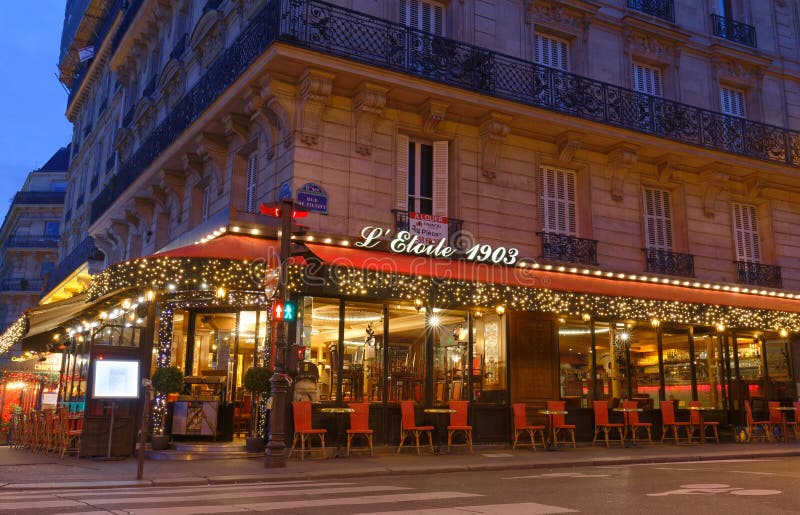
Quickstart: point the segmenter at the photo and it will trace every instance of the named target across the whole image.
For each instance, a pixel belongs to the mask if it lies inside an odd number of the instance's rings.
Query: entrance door
[[[534,313],[509,313],[509,338],[511,381],[511,402],[524,402],[544,405],[547,400],[558,399],[558,367],[557,340],[555,336],[555,321]]]

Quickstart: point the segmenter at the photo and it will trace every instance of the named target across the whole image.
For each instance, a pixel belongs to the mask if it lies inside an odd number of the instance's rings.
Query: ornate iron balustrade
[[[722,38],[755,48],[757,48],[755,27],[741,22],[736,21],[731,18],[726,17],[715,14],[711,14],[712,26],[714,35]]]
[[[694,277],[694,272],[693,255],[657,249],[644,249],[647,263],[646,270],[650,273],[656,273],[670,275],[689,277]]]
[[[99,181],[99,177],[98,175],[94,175],[90,183],[90,191],[94,191],[95,190],[97,186]]]
[[[13,200],[12,204],[63,204],[64,202],[66,193],[62,191],[55,192],[45,191],[21,191],[16,193]]]
[[[182,37],[178,41],[169,55],[171,59],[179,59],[184,54],[186,47],[188,39],[188,33],[184,33]]]
[[[537,233],[541,236],[542,254],[542,258],[551,261],[562,261],[585,264],[586,265],[597,265],[597,240],[582,238],[571,236],[545,232]]]
[[[21,279],[6,279],[0,282],[0,289],[7,291],[30,292],[38,292],[42,290],[43,282],[41,279],[27,279],[23,278]]]
[[[100,260],[104,259],[104,254],[95,246],[93,238],[87,236],[81,243],[59,262],[54,270],[48,277],[45,291],[49,291],[65,279],[80,266],[90,260]]]
[[[634,9],[645,13],[654,16],[673,22],[675,21],[674,10],[674,4],[673,0],[627,0],[627,4],[628,8]]]
[[[55,236],[51,237],[47,236],[33,237],[35,236],[12,236],[7,241],[5,246],[8,248],[57,248],[59,243],[59,237]]]
[[[767,265],[759,263],[737,261],[738,282],[744,284],[755,285],[776,288],[782,288],[781,268],[779,266]]]
[[[122,119],[121,126],[126,128],[131,126],[132,121],[134,112],[136,104],[135,104],[130,107],[130,108],[125,114]]]
[[[105,171],[108,172],[114,168],[116,158],[116,154],[111,154],[107,160],[106,162]]]
[[[462,231],[464,221],[448,217],[448,245],[457,250],[462,251],[466,250],[468,243],[471,239],[470,235],[465,235]],[[401,210],[393,209],[392,212],[395,217],[395,231],[409,231],[409,212]]]
[[[504,99],[688,144],[774,162],[800,167],[800,132],[738,118],[653,96],[539,65],[496,52],[421,31],[355,11],[314,0],[270,0],[240,35],[211,65],[206,73],[141,144],[132,156],[119,167],[119,181],[95,199],[91,217],[93,223],[160,153],[167,149],[244,70],[276,40],[327,54]],[[132,3],[126,18],[141,0]]]
[[[158,74],[155,72],[146,86],[143,91],[143,97],[152,97],[155,91],[157,83]]]

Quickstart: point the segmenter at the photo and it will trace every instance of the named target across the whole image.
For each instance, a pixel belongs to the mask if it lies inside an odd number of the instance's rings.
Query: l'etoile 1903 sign
[[[422,241],[419,236],[408,231],[399,231],[388,243],[389,249],[396,253],[443,258],[452,258],[458,251],[447,244],[447,238],[441,238],[437,241],[429,242]],[[519,252],[518,248],[500,246],[494,247],[487,244],[475,244],[465,251],[464,258],[468,260],[489,263],[507,265],[513,265],[519,260]],[[362,229],[361,233],[362,241],[356,242],[355,246],[363,248],[374,248],[382,243],[382,238],[390,236],[391,230],[373,226],[367,226]]]

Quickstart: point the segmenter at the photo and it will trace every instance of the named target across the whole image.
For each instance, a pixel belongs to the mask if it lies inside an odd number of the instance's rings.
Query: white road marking
[[[110,491],[117,495],[133,495],[140,494],[149,496],[198,492],[207,492],[211,488],[218,490],[242,492],[254,490],[261,491],[322,487],[354,485],[354,482],[336,482],[318,483],[305,482],[301,483],[254,483],[231,485],[212,485],[177,487],[168,488],[160,487],[153,488],[147,487],[128,489],[119,489],[107,490],[103,489],[87,491],[71,491],[59,493],[60,497],[79,498],[108,496]]]
[[[433,509],[407,510],[384,512],[366,512],[357,515],[454,515],[477,514],[488,514],[490,515],[502,513],[504,515],[542,515],[560,513],[574,513],[578,510],[536,503],[510,503],[508,504],[480,505]]]
[[[513,457],[513,454],[501,453],[489,453],[485,454],[481,454],[481,456],[489,458],[500,458]]]
[[[681,489],[663,492],[646,494],[649,496],[687,495],[709,495],[729,493],[735,495],[751,496],[766,495],[775,495],[783,492],[775,490],[768,490],[746,489],[739,487],[732,487],[727,484],[720,484],[712,483],[710,484],[702,483],[700,484],[693,484],[681,485],[680,488]]]
[[[732,473],[745,474],[756,475],[773,476],[777,476],[781,474],[771,472],[767,472],[747,471],[743,471],[732,470],[727,472]]]
[[[6,502],[0,503],[0,512],[4,513],[8,510],[39,510],[52,508],[85,507],[85,504],[67,499],[48,499],[50,500],[45,500],[21,502]]]
[[[571,473],[550,473],[534,475],[508,477],[500,478],[504,480],[538,478],[563,478],[567,477],[572,478],[607,478],[612,476],[609,474],[586,474],[578,472],[573,472]]]

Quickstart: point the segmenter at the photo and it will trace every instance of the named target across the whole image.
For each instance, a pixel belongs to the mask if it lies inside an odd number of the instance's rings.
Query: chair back
[[[608,401],[604,401],[594,400],[592,403],[592,409],[593,407],[595,425],[598,426],[602,425],[606,425],[609,423],[608,410]]]
[[[311,429],[311,401],[292,401],[294,428],[295,432],[299,432],[309,430]]]
[[[401,420],[402,428],[405,429],[411,428],[416,426],[415,420],[414,407],[414,402],[410,400],[404,400],[400,401],[401,415]]]
[[[661,401],[660,404],[660,408],[662,419],[662,424],[666,426],[675,424],[675,419],[674,406],[673,401]]]
[[[794,421],[796,422],[800,421],[800,401],[795,401],[794,403],[793,401],[794,413]]]
[[[356,411],[349,413],[350,419],[350,430],[369,430],[369,403],[349,403],[348,407]]]
[[[523,403],[513,403],[512,407],[514,419],[514,425],[515,429],[528,426],[526,412],[526,405]]]
[[[695,410],[690,410],[690,423],[694,426],[699,426],[700,422],[700,413]],[[691,407],[700,407],[701,404],[700,401],[689,401],[688,406]]]
[[[752,413],[750,402],[749,400],[745,400],[744,403],[746,414],[747,425],[753,425],[754,423],[754,419]]]
[[[639,415],[637,411],[632,411],[630,412],[625,412],[624,415],[627,425],[639,424]],[[622,401],[622,409],[638,409],[639,405],[637,401]]]
[[[468,426],[468,411],[469,401],[460,400],[456,401],[449,401],[449,408],[455,410],[455,412],[450,414],[450,425],[455,426]]]
[[[547,402],[547,411],[565,411],[566,401],[558,401],[552,400]],[[553,426],[560,426],[565,424],[565,415],[561,414],[551,415],[552,421]]]
[[[776,408],[780,408],[780,402],[776,401],[768,401],[769,415],[769,421],[773,423],[782,424],[782,417],[781,412]]]

